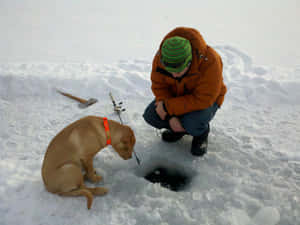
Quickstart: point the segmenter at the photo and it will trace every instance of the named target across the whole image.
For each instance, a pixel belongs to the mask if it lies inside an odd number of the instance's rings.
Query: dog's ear
[[[125,144],[126,145],[132,145],[130,146],[134,145],[136,140],[135,141],[135,137],[133,132],[128,126],[128,130],[124,133],[126,134],[121,138],[121,142]]]
[[[134,149],[135,139],[134,134],[130,127],[124,126],[122,130],[122,135],[120,139],[120,142],[115,146],[114,147],[115,149],[118,153],[123,159],[128,159],[132,157],[133,147]]]
[[[130,135],[125,135],[121,138],[121,142],[125,145],[129,145],[131,143],[131,139]]]

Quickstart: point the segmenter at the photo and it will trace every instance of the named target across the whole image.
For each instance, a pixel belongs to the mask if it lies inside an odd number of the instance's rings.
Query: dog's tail
[[[93,195],[91,191],[85,188],[79,188],[81,189],[77,189],[69,192],[65,192],[59,193],[59,195],[66,196],[85,196],[87,199],[87,208],[90,209],[92,205],[93,201]]]

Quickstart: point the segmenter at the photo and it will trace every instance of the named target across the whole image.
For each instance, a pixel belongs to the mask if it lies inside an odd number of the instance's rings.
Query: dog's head
[[[132,157],[132,153],[134,149],[134,146],[136,141],[135,136],[133,131],[130,127],[126,126],[125,125],[122,129],[122,135],[119,143],[118,143],[114,146],[113,146],[114,148],[121,157],[125,160],[129,159]]]

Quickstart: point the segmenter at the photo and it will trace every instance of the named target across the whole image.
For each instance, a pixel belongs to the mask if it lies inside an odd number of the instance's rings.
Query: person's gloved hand
[[[182,126],[180,121],[179,118],[175,117],[173,117],[169,120],[169,124],[171,128],[174,132],[186,132],[186,131]]]
[[[163,105],[163,101],[160,101],[155,103],[156,107],[156,111],[159,116],[162,120],[165,120],[167,115],[167,113],[164,109]]]

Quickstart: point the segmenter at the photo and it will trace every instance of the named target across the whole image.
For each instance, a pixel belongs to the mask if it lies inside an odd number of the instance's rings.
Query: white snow
[[[277,224],[286,225],[299,223],[300,209],[300,163],[299,159],[300,109],[299,94],[296,90],[300,89],[299,71],[254,66],[248,56],[233,47],[223,46],[215,46],[224,59],[224,78],[229,90],[223,106],[218,112],[212,123],[212,130],[209,139],[209,153],[203,158],[194,158],[189,152],[192,137],[186,137],[178,143],[172,144],[163,143],[155,130],[146,124],[142,118],[143,110],[152,99],[149,75],[152,62],[140,60],[126,60],[108,65],[69,63],[60,64],[48,63],[5,63],[0,65],[0,125],[0,157],[0,212],[2,224],[72,224],[76,223],[89,224],[217,224]],[[113,112],[109,96],[111,90],[117,101],[122,100],[127,111],[123,113],[124,121],[134,129],[137,140],[135,149],[143,164],[138,166],[134,158],[123,162],[110,146],[95,157],[95,167],[105,180],[97,185],[109,188],[110,192],[106,197],[96,197],[91,211],[86,210],[86,198],[65,198],[48,193],[45,189],[40,176],[41,165],[47,145],[57,132],[70,123],[87,115],[107,116],[111,119],[119,120]],[[185,171],[192,179],[191,184],[182,192],[172,192],[157,185],[147,182],[143,177],[150,168],[163,164]],[[77,107],[77,103],[55,93],[55,87],[85,98],[94,97],[99,99],[98,103],[84,110]]]
[[[280,217],[280,215],[277,209],[275,208],[270,207],[266,207],[262,209],[261,209],[255,216],[252,223],[254,225],[258,224],[262,224],[266,225],[275,224],[279,221]]]
[[[281,7],[278,1],[263,0],[261,5],[249,0],[243,7],[233,0],[227,1],[228,7],[214,1],[188,6],[183,10],[180,5],[181,1],[174,1],[174,10],[167,16],[162,12],[171,1],[161,2],[161,7],[156,8],[158,2],[133,3],[118,1],[102,4],[96,1],[47,1],[26,0],[22,1],[0,0],[0,49],[0,162],[0,225],[70,224],[103,225],[286,225],[300,225],[300,67],[296,64],[299,57],[299,33],[293,25],[297,9],[296,1],[289,0]],[[228,90],[224,103],[212,122],[207,155],[203,158],[194,158],[189,152],[192,137],[186,136],[177,143],[170,144],[162,142],[157,131],[145,123],[142,117],[144,109],[153,98],[150,88],[151,60],[163,36],[178,24],[196,27],[221,55],[224,63],[224,77]],[[86,209],[86,199],[82,197],[62,197],[46,192],[41,177],[41,165],[48,144],[59,131],[72,122],[87,115],[105,116],[118,121],[118,117],[114,113],[108,92],[112,92],[117,101],[122,101],[126,109],[122,116],[124,122],[134,129],[137,141],[135,149],[142,162],[139,167],[134,158],[124,162],[110,146],[98,153],[94,160],[95,168],[105,179],[95,186],[107,187],[110,193],[103,197],[95,197],[91,211]],[[182,192],[173,192],[147,181],[143,177],[150,169],[162,165],[184,171],[191,178],[191,182]],[[99,102],[85,109],[78,108],[77,103],[57,93],[56,88],[84,98],[96,97]],[[277,40],[267,41],[278,28]],[[266,34],[255,35],[255,24],[259,33],[265,28]],[[280,21],[289,22],[290,26],[278,26]],[[290,43],[283,42],[284,38],[290,38]],[[240,21],[236,15],[245,15]],[[267,14],[262,13],[264,8],[268,8]],[[197,11],[202,14],[197,21]],[[284,57],[291,54],[291,61]],[[268,46],[264,50],[263,45],[268,42]],[[290,11],[287,5],[294,6]],[[252,50],[245,54],[244,49]]]

